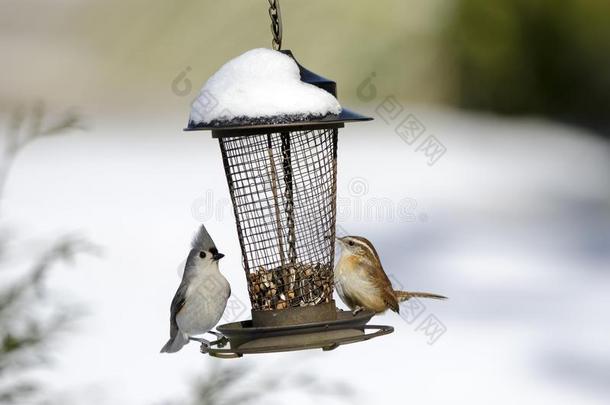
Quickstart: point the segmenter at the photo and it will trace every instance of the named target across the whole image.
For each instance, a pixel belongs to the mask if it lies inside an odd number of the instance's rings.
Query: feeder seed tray
[[[389,326],[366,325],[375,313],[363,311],[354,316],[351,311],[337,311],[337,321],[325,322],[313,322],[296,326],[254,327],[251,321],[243,321],[226,324],[216,328],[225,336],[211,345],[202,344],[200,351],[214,357],[227,358],[234,358],[241,357],[245,354],[255,354],[313,349],[321,349],[325,351],[333,350],[341,345],[349,344],[367,340],[394,332],[393,328]],[[230,347],[224,348],[228,342]],[[370,330],[374,332],[365,333]]]

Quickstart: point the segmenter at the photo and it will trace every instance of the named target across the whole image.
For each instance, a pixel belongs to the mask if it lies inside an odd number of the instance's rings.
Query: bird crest
[[[203,224],[202,224],[197,232],[194,237],[191,244],[192,248],[199,251],[209,251],[214,248],[215,248],[215,244],[208,232]]]

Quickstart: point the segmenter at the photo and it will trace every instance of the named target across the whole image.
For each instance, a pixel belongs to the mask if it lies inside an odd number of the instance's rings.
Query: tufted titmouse
[[[218,261],[225,256],[219,252],[205,227],[202,224],[192,242],[181,283],[171,303],[170,328],[170,339],[162,348],[160,352],[173,353],[178,351],[189,342],[190,336],[203,334],[209,332],[218,322],[222,316],[231,292],[229,283],[219,271]]]

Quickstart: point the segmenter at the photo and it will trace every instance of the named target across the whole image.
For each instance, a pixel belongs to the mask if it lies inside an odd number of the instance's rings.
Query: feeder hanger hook
[[[272,45],[274,50],[278,51],[281,49],[282,37],[282,26],[281,13],[280,9],[279,0],[268,0],[270,5],[269,10],[269,14],[272,22],[271,25],[271,29],[273,36]]]

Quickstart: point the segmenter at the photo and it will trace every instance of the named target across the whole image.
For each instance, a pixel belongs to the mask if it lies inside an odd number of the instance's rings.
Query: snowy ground
[[[229,363],[256,365],[256,373],[299,367],[354,384],[359,393],[358,403],[389,401],[434,404],[461,403],[485,404],[544,403],[564,404],[607,403],[610,393],[610,294],[610,145],[573,128],[537,121],[517,121],[436,111],[422,111],[416,114],[429,133],[435,135],[448,151],[431,167],[417,144],[407,145],[384,120],[350,126],[341,132],[339,151],[339,218],[342,229],[374,240],[388,273],[408,289],[426,290],[450,296],[447,302],[426,302],[418,318],[405,320],[394,313],[375,318],[376,323],[396,326],[394,335],[324,353],[316,351],[250,357]],[[168,335],[168,310],[191,235],[202,219],[227,257],[221,265],[238,300],[248,303],[236,236],[218,147],[208,134],[181,133],[186,117],[171,117],[159,121],[91,122],[90,132],[44,140],[29,146],[14,164],[2,204],[4,219],[20,240],[51,240],[61,234],[78,232],[105,249],[102,257],[82,257],[74,268],[57,269],[50,283],[62,299],[80,302],[89,313],[71,337],[53,349],[56,366],[39,371],[56,395],[77,403],[150,405],[174,397],[184,397],[186,384],[195,377],[202,378],[217,360],[200,355],[194,343],[173,356],[157,354]],[[445,333],[429,336],[418,326],[432,314]],[[296,393],[290,401],[310,403]]]

